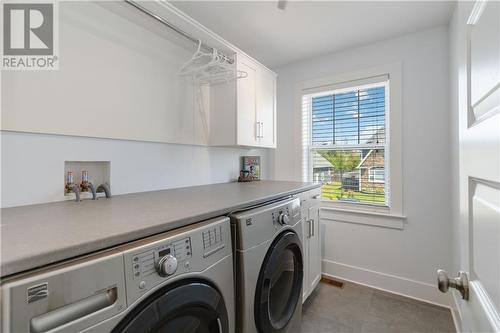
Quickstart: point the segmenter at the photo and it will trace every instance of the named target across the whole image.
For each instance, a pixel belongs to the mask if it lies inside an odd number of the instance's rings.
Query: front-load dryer
[[[222,217],[164,233],[65,263],[40,271],[12,278],[2,284],[2,331],[7,332],[29,332],[34,333],[49,332],[155,332],[234,333],[234,301],[233,262],[229,218]]]
[[[230,215],[233,235],[235,261],[237,322],[236,331],[242,333],[279,333],[300,332],[302,305],[303,263],[302,250],[302,225],[299,199],[286,199]]]

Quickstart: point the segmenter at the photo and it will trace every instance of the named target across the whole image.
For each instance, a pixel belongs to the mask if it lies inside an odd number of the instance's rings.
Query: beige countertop
[[[320,184],[296,182],[270,181],[259,181],[248,183],[228,183],[180,188],[115,196],[109,199],[101,198],[95,201],[89,200],[78,202],[68,201],[1,209],[1,277],[40,267],[67,259],[94,252],[218,216],[225,215],[232,211],[319,187]]]

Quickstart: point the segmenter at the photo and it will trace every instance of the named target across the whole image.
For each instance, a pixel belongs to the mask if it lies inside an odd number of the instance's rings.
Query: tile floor
[[[345,283],[343,288],[338,288],[321,282],[318,287],[303,305],[303,313],[301,333],[365,332],[388,333],[419,332],[456,332],[450,310],[422,302],[355,284],[351,283]]]

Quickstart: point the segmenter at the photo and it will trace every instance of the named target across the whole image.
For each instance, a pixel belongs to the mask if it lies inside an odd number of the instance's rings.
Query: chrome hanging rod
[[[142,12],[147,15],[153,18],[162,24],[186,38],[191,41],[197,45],[200,41],[186,32],[173,25],[158,15],[146,8],[142,6],[135,1],[131,0],[123,0],[128,4],[134,7]],[[201,48],[209,52],[213,52],[215,49],[203,43],[201,43]],[[219,51],[219,53],[224,59],[226,61],[231,64],[235,61]]]

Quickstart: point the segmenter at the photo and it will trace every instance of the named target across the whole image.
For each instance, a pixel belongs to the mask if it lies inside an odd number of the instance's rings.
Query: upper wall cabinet
[[[211,145],[220,146],[244,146],[272,148],[276,148],[276,74],[254,60],[239,52],[236,56],[236,68],[239,76],[234,85],[225,85],[218,87],[211,87],[210,109],[211,115]]]
[[[256,98],[257,122],[259,125],[256,127],[260,130],[259,137],[259,146],[269,148],[276,148],[276,130],[277,126],[276,121],[276,74],[261,66],[257,70]]]
[[[59,70],[37,71],[1,71],[1,130],[171,143],[197,145],[276,147],[275,100],[275,74],[164,0],[148,1],[59,2]],[[216,70],[210,80],[188,65],[194,60],[201,60],[199,40],[203,43],[204,63],[197,63],[199,68],[213,70],[214,59],[222,59],[229,76],[224,75],[223,80],[215,80],[221,72]],[[242,74],[234,79],[235,71]],[[167,28],[173,25],[177,30]]]
[[[21,70],[2,71],[1,82],[2,130],[157,142],[208,145],[209,128],[205,125],[205,113],[210,112],[204,104],[209,91],[206,87],[198,87],[178,73],[183,64],[191,58],[196,48],[194,44],[123,1],[88,2],[84,1],[60,1],[59,5],[59,70]],[[175,13],[157,3],[147,1],[141,4],[187,32],[190,26]],[[231,55],[231,50],[193,28],[190,32],[215,47]],[[198,100],[192,96],[201,96]]]

